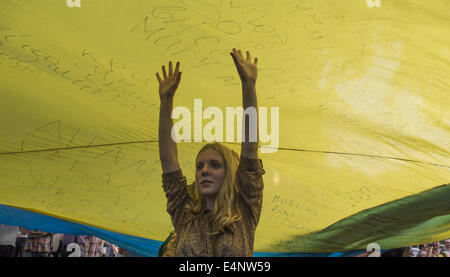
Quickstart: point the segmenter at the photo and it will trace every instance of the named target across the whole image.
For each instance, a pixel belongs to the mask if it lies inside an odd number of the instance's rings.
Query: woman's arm
[[[258,136],[257,99],[255,87],[257,76],[257,57],[252,64],[250,53],[246,51],[246,58],[244,58],[240,50],[233,49],[232,56],[242,83],[242,95],[244,112],[247,108],[250,112],[255,114],[249,117],[249,121],[245,122],[247,117],[243,116],[243,126],[244,124],[243,132],[245,135],[242,142],[241,151],[241,157],[236,177],[239,190],[239,197],[243,211],[243,215],[252,228],[256,228],[260,217],[263,199],[262,194],[264,185],[262,178],[264,172],[262,165],[258,159]]]
[[[252,109],[253,108],[256,113],[256,117],[249,117],[249,122],[245,125],[246,116],[243,117],[243,125],[246,127],[243,131],[245,135],[243,138],[241,150],[241,156],[254,159],[258,159],[258,147],[259,131],[258,120],[257,99],[255,85],[257,77],[257,58],[255,58],[253,63],[252,63],[249,51],[246,52],[246,58],[244,58],[240,50],[233,49],[234,52],[230,53],[233,59],[240,77],[242,85],[242,89],[243,107],[244,111],[248,108]],[[255,141],[250,141],[250,131],[253,129],[249,126],[254,126],[256,133]]]
[[[429,248],[428,248],[426,257],[432,257],[433,247],[434,246],[429,246]]]
[[[162,66],[163,78],[162,80],[159,73],[155,73],[159,83],[160,106],[159,125],[159,149],[161,165],[164,173],[175,171],[180,168],[178,160],[178,156],[176,142],[172,141],[171,132],[173,125],[173,121],[171,117],[173,106],[173,101],[175,92],[181,80],[181,73],[179,70],[180,63],[178,61],[174,73],[172,66],[172,62],[169,62],[169,73],[167,76],[165,66]]]

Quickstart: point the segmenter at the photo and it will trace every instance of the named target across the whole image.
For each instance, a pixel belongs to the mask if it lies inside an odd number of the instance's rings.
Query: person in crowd
[[[419,254],[418,252],[417,257],[425,257],[428,251],[428,245],[426,244],[422,244],[420,245],[419,246]]]
[[[64,235],[64,234],[57,233],[52,235],[51,248],[51,256],[54,257],[58,257],[59,255],[61,241]]]
[[[431,257],[444,257],[442,253],[441,252],[440,242],[438,241],[431,243],[431,252],[430,250]]]
[[[450,257],[450,237],[449,239],[445,239],[443,242],[443,247],[442,251],[444,256],[446,257]]]
[[[77,257],[78,255],[75,253],[78,252],[80,257],[85,257],[86,255],[85,236],[79,236],[67,234],[64,234],[61,240],[60,247],[59,256],[62,257],[68,257],[70,254],[70,257]],[[79,248],[79,252],[75,250],[75,248]]]
[[[38,230],[33,231],[25,230],[24,232],[27,234],[28,238],[25,244],[24,249],[24,257],[51,257],[52,247],[51,249],[52,243],[51,245],[52,239],[52,234],[47,232],[37,231]]]
[[[94,236],[90,235],[85,237],[85,241],[86,257],[100,257],[100,247],[101,239],[98,238]]]
[[[449,253],[450,243],[450,239],[446,239],[441,242],[437,241],[431,243],[414,246],[400,248],[387,250],[381,254],[381,257],[450,257]],[[355,257],[367,257],[372,253],[369,251],[360,254]],[[161,247],[160,251],[161,250],[167,251],[166,248]],[[160,256],[165,253],[164,252],[160,252]]]
[[[21,227],[19,227],[19,231],[17,235],[16,245],[17,249],[17,257],[23,257],[24,255],[24,250],[26,242],[28,238],[27,233],[26,235],[27,230]]]
[[[118,251],[117,246],[116,246],[113,244],[105,241],[104,247],[106,248],[104,256],[107,257],[117,257],[118,255]]]
[[[105,257],[106,251],[105,243],[107,243],[103,240],[101,240],[99,246],[99,250],[98,250],[100,258],[101,257]]]
[[[18,254],[18,248],[16,247],[16,243],[19,230],[19,226],[14,226],[2,224],[0,224],[0,257],[16,257]]]
[[[420,252],[420,250],[418,246],[411,246],[409,249],[409,257],[418,257],[418,256]]]

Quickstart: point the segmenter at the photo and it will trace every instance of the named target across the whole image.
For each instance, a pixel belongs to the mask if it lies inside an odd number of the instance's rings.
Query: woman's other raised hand
[[[155,73],[159,83],[159,89],[160,99],[162,99],[166,97],[173,97],[181,79],[181,73],[183,73],[179,71],[180,63],[181,62],[177,62],[176,65],[175,71],[173,71],[172,62],[169,62],[169,70],[168,74],[167,74],[165,66],[162,66],[163,80],[160,76],[159,73]]]

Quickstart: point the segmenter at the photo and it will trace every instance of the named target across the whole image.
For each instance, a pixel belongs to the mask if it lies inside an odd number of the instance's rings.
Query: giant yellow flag
[[[229,119],[228,109],[242,106],[240,81],[229,53],[233,47],[249,51],[259,58],[257,92],[262,127],[260,155],[266,172],[262,215],[256,233],[255,252],[320,253],[365,249],[369,243],[378,243],[384,250],[450,237],[450,48],[450,2],[446,0],[418,1],[355,0],[319,1],[297,0],[200,1],[38,0],[1,0],[0,5],[0,193],[0,221],[43,229],[49,228],[48,223],[33,216],[45,215],[65,223],[126,236],[116,241],[125,246],[129,237],[163,241],[172,229],[162,188],[157,136],[159,103],[155,73],[170,60],[182,62],[183,77],[174,104],[187,112],[193,124],[179,129],[192,141],[197,134],[204,142],[185,142],[177,144],[183,172],[193,181],[195,155],[207,139],[221,139],[230,147],[239,152],[239,127]],[[19,217],[8,217],[12,211],[27,211],[29,222],[20,222]],[[146,254],[144,246],[136,245],[136,251]]]

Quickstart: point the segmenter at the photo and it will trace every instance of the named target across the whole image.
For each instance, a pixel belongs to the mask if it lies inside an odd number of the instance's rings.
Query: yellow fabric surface
[[[242,105],[240,80],[229,53],[233,47],[249,51],[258,58],[258,78],[256,86],[259,107],[279,107],[279,151],[260,154],[266,172],[262,215],[256,234],[255,251],[280,252],[302,252],[301,247],[287,248],[281,241],[319,231],[336,222],[364,210],[449,183],[450,177],[450,14],[450,2],[446,0],[418,1],[414,0],[382,1],[351,0],[323,1],[292,0],[207,1],[81,0],[81,7],[69,8],[65,0],[1,0],[0,8],[0,204],[23,208],[64,219],[131,235],[163,241],[172,229],[162,188],[157,138],[159,107],[158,85],[155,75],[167,61],[181,61],[182,80],[175,99],[175,106],[184,106],[193,111],[195,98],[202,100],[203,109],[214,105],[222,110]],[[193,181],[195,156],[203,143],[178,143],[180,162],[188,180]],[[426,238],[443,239],[449,232],[417,231],[417,241]],[[228,143],[229,147],[239,152],[239,144]],[[211,120],[203,119],[203,127]]]

